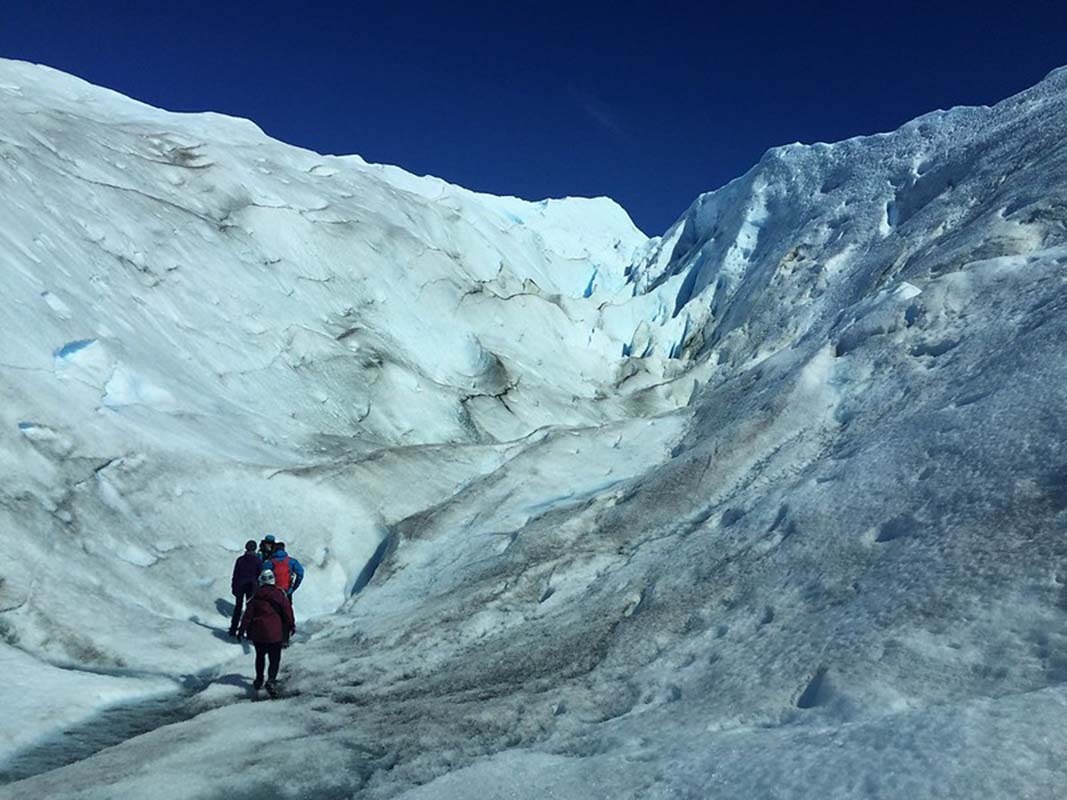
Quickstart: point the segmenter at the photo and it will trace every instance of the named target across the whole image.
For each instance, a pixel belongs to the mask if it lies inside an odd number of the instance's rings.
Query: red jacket
[[[282,642],[290,632],[295,631],[295,620],[291,603],[285,592],[273,585],[268,584],[259,587],[249,602],[241,623],[241,632],[257,644],[272,644]]]

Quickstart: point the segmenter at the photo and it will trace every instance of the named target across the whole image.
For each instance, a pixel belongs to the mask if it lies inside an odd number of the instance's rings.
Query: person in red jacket
[[[255,664],[256,676],[252,687],[257,691],[264,686],[264,671],[265,661],[269,660],[266,685],[267,692],[272,698],[277,696],[276,680],[280,665],[282,644],[296,629],[291,603],[287,594],[275,585],[275,576],[271,570],[266,570],[258,576],[259,587],[249,602],[241,623],[241,634],[247,636],[254,644],[256,655]]]

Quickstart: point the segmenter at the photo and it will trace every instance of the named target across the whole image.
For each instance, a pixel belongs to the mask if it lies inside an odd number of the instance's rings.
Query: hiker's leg
[[[270,645],[254,643],[255,651],[255,662],[256,682],[261,684],[263,682],[265,661]]]
[[[229,631],[231,636],[237,634],[241,620],[243,610],[244,592],[240,591],[234,597],[234,611],[232,615]]]
[[[269,657],[268,676],[268,680],[272,682],[276,680],[279,671],[282,647],[281,642],[271,644],[267,646],[267,652]]]

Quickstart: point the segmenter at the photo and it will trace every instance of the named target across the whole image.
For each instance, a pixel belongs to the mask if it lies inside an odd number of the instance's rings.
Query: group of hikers
[[[280,665],[282,648],[287,647],[296,627],[292,604],[292,596],[304,579],[304,567],[286,552],[285,544],[276,540],[275,536],[267,534],[257,546],[254,540],[246,542],[244,554],[237,559],[233,571],[231,587],[234,598],[234,609],[228,634],[238,641],[248,638],[255,648],[255,666],[256,676],[252,687],[257,691],[265,686],[271,698],[277,696],[277,677]],[[265,662],[269,663],[264,683]]]

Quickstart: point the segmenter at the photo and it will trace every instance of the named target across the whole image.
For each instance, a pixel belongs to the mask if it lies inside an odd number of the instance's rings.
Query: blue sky
[[[916,115],[955,104],[990,104],[1035,83],[1054,67],[1067,64],[1067,3],[1014,3],[995,11],[975,11],[977,4],[840,3],[796,4],[475,2],[455,3],[208,3],[60,2],[8,3],[0,20],[0,55],[45,63],[161,107],[177,110],[216,110],[253,119],[272,136],[326,153],[352,153],[485,191],[523,196],[608,195],[619,201],[647,233],[660,234],[699,195],[747,171],[768,147],[789,142],[828,141],[895,128]]]

